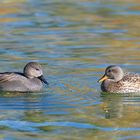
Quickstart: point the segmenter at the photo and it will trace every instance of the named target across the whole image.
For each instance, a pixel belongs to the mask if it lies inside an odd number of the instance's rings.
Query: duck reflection
[[[126,95],[124,96],[120,95],[108,94],[101,93],[101,95],[103,102],[103,110],[105,114],[105,118],[107,119],[120,118],[127,117],[124,115],[129,115],[127,116],[133,115],[133,111],[138,109],[140,105],[140,96],[131,96],[130,93],[127,97]]]

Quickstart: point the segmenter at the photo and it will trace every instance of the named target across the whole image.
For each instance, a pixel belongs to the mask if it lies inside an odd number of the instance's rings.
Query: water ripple
[[[55,126],[68,127],[72,127],[82,129],[95,129],[103,131],[140,131],[140,128],[121,128],[105,127],[101,127],[91,124],[85,123],[69,122],[50,122],[36,123],[32,122],[20,121],[5,120],[1,121],[0,120],[0,125],[2,126],[6,126],[13,129],[16,129],[24,131],[34,131],[40,128],[37,127],[51,126]]]

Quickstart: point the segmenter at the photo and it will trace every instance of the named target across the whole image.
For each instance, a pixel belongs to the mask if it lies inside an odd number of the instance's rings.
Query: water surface
[[[44,87],[42,92],[37,93],[27,94],[13,93],[15,94],[5,93],[1,93],[0,98],[0,139],[11,140],[41,140],[119,140],[136,140],[140,139],[140,125],[139,121],[140,115],[140,96],[130,96],[101,95],[100,90],[100,86],[97,81],[103,73],[106,66],[113,64],[118,64],[128,71],[139,72],[140,68],[140,39],[139,35],[140,31],[140,4],[139,0],[116,0],[112,1],[108,0],[74,0],[70,1],[66,0],[45,0],[41,1],[35,0],[1,0],[0,5],[0,71],[22,71],[25,64],[31,61],[35,61],[41,63],[46,77],[50,83],[49,87]]]

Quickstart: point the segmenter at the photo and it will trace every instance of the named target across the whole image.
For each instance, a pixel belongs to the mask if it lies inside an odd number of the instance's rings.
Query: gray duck
[[[3,91],[12,91],[25,92],[29,92],[40,91],[41,90],[43,85],[42,83],[48,84],[48,83],[45,79],[43,75],[43,74],[42,70],[41,65],[36,62],[29,62],[24,68],[23,73],[17,72],[8,72],[0,73],[0,90]]]

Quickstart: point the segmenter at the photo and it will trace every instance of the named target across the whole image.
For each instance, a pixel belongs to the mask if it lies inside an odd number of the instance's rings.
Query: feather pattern
[[[128,72],[124,73],[123,74],[121,78],[117,81],[116,82],[115,77],[117,80],[117,75],[118,77],[121,71],[120,66],[118,70],[118,66],[113,66],[108,68],[107,68],[105,72],[105,76],[106,75],[109,77],[103,81],[101,85],[101,87],[102,91],[106,92],[115,93],[140,93],[140,75],[138,74]],[[117,69],[115,70],[118,72],[114,73],[113,72],[109,70],[112,69]]]

